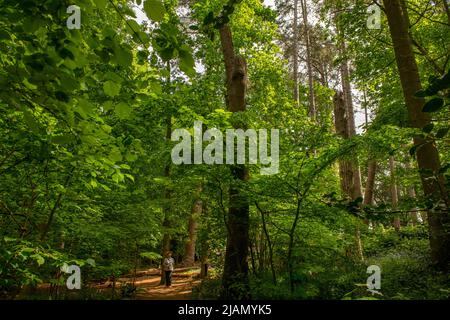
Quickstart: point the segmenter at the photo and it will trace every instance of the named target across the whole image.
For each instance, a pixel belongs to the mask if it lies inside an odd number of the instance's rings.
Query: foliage
[[[253,129],[280,129],[279,174],[261,175],[261,164],[248,164],[249,180],[238,184],[249,205],[249,280],[252,299],[449,299],[449,276],[430,265],[429,228],[426,214],[440,207],[424,195],[419,173],[414,157],[420,145],[412,145],[412,139],[419,136],[437,147],[442,165],[429,179],[440,176],[450,188],[450,145],[448,141],[449,74],[448,25],[444,9],[421,0],[406,1],[412,22],[410,30],[423,87],[415,96],[424,100],[423,111],[431,117],[431,123],[420,129],[411,129],[385,15],[381,14],[381,29],[371,30],[366,27],[368,1],[306,1],[310,24],[299,29],[309,31],[313,70],[313,89],[317,112],[315,119],[308,115],[309,89],[305,68],[300,68],[299,103],[293,101],[292,61],[293,41],[300,43],[300,57],[304,56],[303,33],[296,40],[292,31],[292,1],[277,1],[274,9],[257,0],[200,0],[196,1],[160,0],[77,0],[82,13],[81,29],[66,28],[68,1],[0,0],[0,294],[2,298],[49,298],[49,294],[27,294],[27,290],[64,285],[60,274],[61,266],[75,264],[82,267],[83,282],[89,285],[77,294],[65,292],[60,296],[67,299],[96,299],[133,298],[139,290],[134,283],[123,284],[121,295],[96,290],[91,284],[113,280],[137,270],[158,267],[168,244],[178,265],[184,258],[186,245],[196,238],[195,258],[209,264],[209,275],[193,292],[197,299],[215,299],[220,295],[228,232],[228,212],[233,175],[228,165],[173,165],[170,156],[175,142],[169,138],[174,129],[193,127],[194,121],[202,121],[205,128],[230,129],[238,123]],[[236,53],[247,62],[246,112],[231,113],[227,108],[224,62],[219,29],[229,25]],[[350,79],[358,123],[357,134],[346,140],[334,132],[333,97],[341,88],[343,62],[351,66]],[[368,190],[369,162],[377,162],[372,202],[366,203],[362,196],[350,199],[341,185],[339,165],[346,162],[359,165],[363,189]],[[376,264],[382,268],[381,296],[367,292],[367,266]],[[201,213],[195,217],[193,207],[201,199]],[[401,220],[400,230],[393,229],[393,216]],[[362,244],[363,261],[358,255],[358,238]],[[395,169],[389,167],[389,157],[395,157]],[[393,186],[397,186],[398,201],[394,201]],[[193,219],[196,223],[195,235],[189,226]],[[367,122],[357,115],[366,111]]]

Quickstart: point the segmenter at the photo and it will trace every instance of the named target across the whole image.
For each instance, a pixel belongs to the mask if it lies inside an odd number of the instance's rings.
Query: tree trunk
[[[209,250],[210,252],[209,243],[209,234],[210,226],[209,219],[206,219],[206,224],[202,229],[199,235],[200,237],[199,242],[200,252],[200,259],[201,269],[200,276],[202,279],[206,278],[208,274],[209,258]],[[208,210],[207,206],[204,202],[202,205],[202,213],[204,217],[208,214]]]
[[[412,225],[415,226],[417,225],[418,221],[418,214],[416,210],[415,209],[417,208],[412,208],[414,209],[410,212]],[[416,196],[415,190],[413,186],[409,186],[411,187],[408,187],[408,196],[412,199],[414,199]]]
[[[354,115],[354,109],[351,88],[350,78],[350,74],[347,60],[344,58],[340,66],[340,70],[342,86],[343,95],[342,95],[345,107],[346,123],[347,121],[346,132],[346,138],[350,138],[356,135],[356,131]],[[360,172],[359,166],[357,157],[350,164],[353,177],[351,194],[352,200],[362,196],[362,192]],[[342,40],[339,46],[339,50],[342,57],[345,57],[346,53],[346,45],[344,40]],[[337,23],[337,18],[336,21],[336,28],[338,33],[341,34],[342,33]]]
[[[396,182],[395,173],[395,166],[394,157],[390,155],[389,159],[390,177],[390,189],[392,206],[393,210],[396,210],[398,206],[398,190]],[[395,214],[394,215],[393,222],[392,222],[394,227],[396,231],[400,231],[401,224],[400,219],[397,213]]]
[[[368,169],[368,173],[365,190],[363,204],[366,205],[373,205],[374,197],[374,189],[376,172],[377,168],[377,164],[375,160],[373,160],[373,159],[369,161]]]
[[[166,252],[170,250],[170,243],[171,237],[168,231],[167,230],[170,226],[170,221],[165,211],[165,215],[164,220],[162,225],[163,227],[164,232],[163,237],[161,249],[161,254],[162,258],[160,264],[161,272],[160,285],[164,285],[165,283],[165,279],[163,265],[164,255],[165,257]]]
[[[229,190],[229,205],[227,227],[228,232],[224,268],[221,298],[226,299],[246,299],[250,298],[249,294],[248,273],[249,222],[249,204],[247,199],[238,185],[249,178],[248,169],[243,165],[232,165],[231,168],[233,178]],[[231,112],[244,112],[246,107],[245,98],[247,82],[247,69],[245,59],[239,56],[235,57],[231,31],[228,25],[226,24],[220,28],[220,34],[222,50],[225,64],[227,84],[228,107]]]
[[[333,99],[334,105],[334,112],[335,130],[338,135],[345,139],[349,138],[348,134],[346,109],[342,91],[336,93]],[[350,198],[352,198],[353,172],[351,167],[351,163],[346,159],[341,159],[339,162],[339,173],[340,177],[341,189],[344,194]]]
[[[411,223],[414,227],[419,222],[417,208],[413,207],[410,213],[411,219]],[[414,199],[416,198],[416,194],[414,186],[409,186],[407,189],[408,196],[410,199]],[[405,167],[407,170],[411,170],[411,166],[409,162],[407,162],[405,163]]]
[[[297,107],[299,104],[299,93],[298,88],[299,90],[298,71],[298,0],[294,0],[294,8],[293,31],[293,50],[292,54],[293,62],[293,80],[294,84],[293,94],[293,98],[296,105]]]
[[[193,266],[195,261],[196,243],[197,237],[198,219],[202,212],[202,202],[198,195],[194,202],[192,206],[191,213],[188,224],[188,232],[189,238],[186,244],[185,248],[185,252],[183,257],[182,264],[185,267],[189,267]]]
[[[350,78],[350,74],[347,60],[343,59],[340,68],[343,96],[346,112],[347,136],[349,138],[353,137],[356,133],[354,114],[354,109],[352,97]],[[357,156],[351,161],[349,161],[349,170],[351,171],[352,179],[352,186],[350,195],[351,199],[362,198],[362,192],[360,170]],[[356,226],[355,236],[357,255],[361,261],[364,261],[362,243],[360,237],[360,231],[358,226]],[[339,47],[340,54],[345,58],[346,52],[346,47],[345,40],[342,40]],[[336,28],[338,33],[342,33],[337,23]]]
[[[334,95],[334,105],[335,125],[336,133],[346,140],[352,137],[355,133],[354,117],[349,114],[354,112],[352,107],[348,108],[348,103],[345,99],[345,94],[339,92]],[[359,169],[358,165],[348,160],[343,160],[341,167],[341,184],[343,192],[352,199],[355,199],[362,196],[361,183]]]
[[[415,146],[419,146],[416,151],[418,167],[421,172],[421,178],[425,196],[436,203],[440,203],[440,207],[433,211],[429,210],[427,215],[428,219],[432,260],[436,265],[442,269],[448,269],[448,264],[450,261],[450,236],[448,230],[449,219],[448,212],[449,205],[447,192],[442,174],[438,173],[440,166],[439,154],[434,144],[419,137],[414,137]],[[401,4],[400,0],[383,0],[392,39],[404,97],[412,127],[417,128],[421,128],[430,123],[430,116],[422,111],[424,100],[420,98],[415,98],[415,93],[422,89],[418,69],[413,52],[410,37],[408,31],[408,25]],[[431,176],[427,171],[434,172]]]
[[[364,206],[373,205],[374,199],[374,192],[376,172],[377,168],[377,164],[373,157],[369,155],[368,167],[368,171],[366,184],[364,192],[364,196],[363,203]],[[364,88],[363,92],[364,104],[365,126],[366,133],[367,131],[369,123],[368,109],[368,105],[366,97],[366,92]],[[370,225],[370,221],[368,219],[364,219],[365,224]]]
[[[257,273],[257,271],[255,261],[255,256],[253,251],[253,247],[254,245],[252,241],[250,241],[249,250],[250,248],[250,254],[252,270],[253,274],[256,275]]]
[[[171,236],[169,230],[171,225],[170,212],[170,206],[171,190],[167,187],[165,187],[164,194],[164,201],[163,208],[164,218],[162,226],[163,228],[163,237],[161,249],[161,253],[162,257],[160,265],[161,269],[161,274],[160,283],[161,285],[165,284],[165,279],[163,267],[163,260],[166,252],[170,250],[170,246]],[[168,115],[166,119],[166,132],[165,137],[166,141],[170,141],[171,137],[172,127],[172,122],[171,115]],[[168,72],[167,81],[167,87],[170,91],[171,75],[171,69],[170,62],[167,62],[167,68]],[[171,159],[169,158],[167,163],[164,168],[164,177],[170,177],[170,169]]]
[[[359,186],[354,184],[356,183],[354,166],[348,159],[341,159],[339,162],[339,170],[341,186],[342,191],[349,199],[354,200],[362,195],[360,180],[359,181]],[[349,133],[352,131],[349,128],[348,115],[347,117],[348,109],[345,104],[344,96],[342,92],[337,92],[334,97],[333,102],[334,100],[335,129],[337,134],[346,139],[350,137]],[[359,260],[363,261],[364,260],[362,244],[360,237],[360,231],[358,226],[356,226],[355,233],[355,240],[356,254]]]
[[[377,168],[377,164],[375,160],[373,159],[369,159],[367,179],[364,194],[363,205],[365,206],[369,206],[373,205],[374,201],[374,196],[375,180]],[[371,222],[367,218],[363,220],[366,225],[370,225]]]
[[[304,35],[306,50],[307,74],[308,72],[309,98],[309,116],[313,119],[315,119],[316,115],[315,97],[314,93],[313,78],[312,70],[311,55],[311,49],[309,33],[307,10],[306,0],[301,0],[302,12],[303,19]]]
[[[356,134],[354,115],[354,110],[352,100],[351,90],[350,83],[348,79],[348,69],[346,61],[344,64],[345,65],[343,75],[345,75],[342,80],[343,84],[344,95],[344,99],[346,106],[347,115],[348,131],[348,137],[350,138]],[[356,156],[352,162],[351,160],[351,168],[353,176],[352,187],[352,198],[355,199],[362,196],[362,192],[360,171],[359,164]]]

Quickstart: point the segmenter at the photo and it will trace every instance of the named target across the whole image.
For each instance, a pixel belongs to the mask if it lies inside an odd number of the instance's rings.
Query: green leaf
[[[111,189],[107,186],[103,184],[100,184],[101,187],[106,191],[111,191]]]
[[[113,102],[109,100],[110,101],[105,101],[107,102],[103,103],[102,107],[104,111],[108,111],[113,109]]]
[[[159,253],[151,252],[141,252],[140,255],[142,257],[147,258],[151,260],[158,260],[162,258],[162,257]]]
[[[96,266],[95,261],[95,260],[91,258],[87,258],[89,259],[86,259],[86,263],[92,266],[93,267],[95,267]]]
[[[430,100],[429,100],[424,106],[422,110],[424,112],[430,113],[439,111],[443,106],[444,104],[444,100],[441,98],[434,98]]]
[[[123,11],[125,15],[130,16],[134,18],[136,18],[136,14],[135,13],[129,6],[126,5],[122,7],[122,11]]]
[[[31,90],[36,90],[37,88],[37,86],[33,84],[32,84],[26,79],[25,79],[22,81],[26,88],[30,89]]]
[[[79,67],[79,65],[74,61],[70,59],[65,59],[64,64],[64,65],[70,69],[74,70],[75,69]]]
[[[111,126],[105,124],[101,126],[102,130],[108,134],[111,133],[112,129]]]
[[[60,76],[61,86],[64,90],[71,91],[78,89],[80,86],[79,80],[78,82],[77,79],[64,74]]]
[[[124,48],[121,46],[117,46],[114,51],[115,55],[116,62],[120,65],[124,67],[127,67],[131,65],[133,58],[132,54],[129,50]]]
[[[113,147],[108,157],[111,161],[116,162],[118,162],[122,160],[122,155],[118,147]]]
[[[112,175],[112,178],[115,183],[118,183],[124,181],[124,175],[118,172],[116,172],[116,173]]]
[[[119,94],[121,87],[121,85],[112,81],[106,81],[103,85],[104,93],[111,97],[117,96]]]
[[[141,30],[139,25],[136,21],[132,19],[128,19],[127,22],[127,28],[131,30],[129,30],[131,34],[137,33]]]
[[[450,129],[450,127],[445,127],[447,128],[442,128],[438,130],[435,136],[438,139],[440,139],[446,136]]]
[[[96,188],[98,185],[96,180],[95,179],[91,179],[90,181],[90,185],[94,188]]]
[[[149,52],[146,50],[141,50],[137,52],[137,56],[139,64],[141,64],[142,65],[147,59],[149,55]]]
[[[83,260],[73,260],[73,263],[79,266],[80,267],[81,267],[85,265],[85,261]]]
[[[85,114],[89,114],[94,108],[94,106],[87,100],[83,98],[79,98],[78,100],[78,104],[80,108],[84,111]]]
[[[165,61],[171,60],[175,55],[175,49],[171,46],[168,47],[158,51],[159,54],[161,58]]]
[[[164,15],[166,12],[165,8],[161,0],[146,0],[144,4],[144,10],[148,18],[156,22],[161,22],[164,17]]]
[[[27,125],[31,130],[35,132],[39,132],[39,124],[34,117],[32,113],[27,110],[25,110],[24,113],[24,119]]]
[[[45,260],[42,256],[38,254],[35,254],[30,257],[33,258],[34,258],[36,262],[37,262],[39,266],[43,264],[44,264]]]
[[[195,73],[194,65],[195,67],[195,62],[192,56],[192,55],[187,48],[182,47],[179,52],[180,58],[180,69],[184,72],[189,76],[194,76],[196,72]]]
[[[59,136],[55,136],[51,138],[51,140],[53,143],[62,145],[71,143],[73,140],[72,136],[68,135],[63,135]]]
[[[148,34],[144,32],[140,31],[137,32],[138,36],[138,38],[134,40],[137,41],[140,43],[142,42],[143,44],[147,46],[150,42],[151,39],[150,38]],[[136,35],[133,36],[136,37]]]
[[[132,153],[128,152],[125,156],[126,160],[130,162],[131,162],[135,161],[138,157],[138,156]]]
[[[131,106],[124,102],[120,102],[115,108],[115,112],[118,118],[124,120],[122,119],[127,119],[130,117],[131,111]]]
[[[122,77],[117,74],[109,71],[105,73],[103,79],[107,81],[108,80],[110,80],[114,82],[121,84],[124,80]]]
[[[157,94],[161,94],[162,92],[162,88],[161,84],[157,81],[155,80],[151,80],[148,84],[149,87],[153,93]]]
[[[107,1],[108,0],[94,0],[94,1],[96,5],[99,9],[104,9],[106,7]]]

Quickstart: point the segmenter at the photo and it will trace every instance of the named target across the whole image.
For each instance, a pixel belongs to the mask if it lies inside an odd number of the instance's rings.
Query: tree
[[[248,264],[247,259],[248,255],[249,235],[249,204],[247,199],[240,189],[239,182],[244,182],[248,180],[248,169],[243,165],[236,165],[231,167],[232,175],[235,180],[233,181],[229,191],[229,207],[227,225],[227,243],[223,279],[223,285],[222,298],[235,299],[245,299],[249,297],[248,278]],[[247,67],[245,59],[243,57],[235,55],[232,35],[231,30],[228,24],[224,24],[219,30],[223,56],[225,64],[228,108],[232,113],[245,111],[246,105],[245,97],[247,88]]]
[[[299,71],[298,62],[299,57],[298,46],[298,0],[294,0],[294,6],[293,15],[294,13],[293,22],[293,48],[292,52],[293,66],[293,96],[294,100],[297,105],[299,104],[299,88],[298,71]]]
[[[203,203],[200,197],[201,187],[198,187],[196,194],[196,197],[193,203],[191,213],[189,217],[188,226],[188,241],[186,242],[185,251],[182,262],[183,266],[190,267],[194,265],[195,260],[196,246],[197,238],[198,220],[202,212]]]
[[[448,211],[449,207],[447,189],[445,185],[443,176],[439,173],[440,163],[438,151],[433,143],[418,136],[414,137],[414,143],[417,147],[416,151],[418,166],[420,171],[424,193],[430,200],[438,205],[437,209],[428,211],[428,219],[430,238],[430,244],[433,262],[441,268],[447,269],[450,261],[450,234],[448,231],[449,218]],[[400,0],[384,0],[383,2],[393,43],[396,60],[403,92],[404,98],[407,108],[410,121],[412,127],[420,129],[430,124],[430,116],[426,113],[422,111],[424,104],[424,99],[420,98],[415,95],[422,87],[417,65],[412,48],[411,39],[409,35],[406,14]]]
[[[311,45],[309,28],[308,21],[308,17],[307,4],[306,0],[301,0],[301,4],[303,20],[303,28],[304,32],[303,33],[305,42],[306,52],[306,59],[308,79],[308,84],[309,90],[308,94],[309,104],[309,114],[311,118],[315,119],[316,115],[315,97],[314,90],[313,75],[312,66]]]
[[[395,175],[395,160],[393,156],[389,156],[389,167],[391,178],[390,185],[390,189],[392,205],[393,210],[399,209],[398,208],[398,192],[399,194]],[[399,217],[398,214],[394,214],[393,223],[393,225],[396,231],[399,231],[401,226],[401,222]]]

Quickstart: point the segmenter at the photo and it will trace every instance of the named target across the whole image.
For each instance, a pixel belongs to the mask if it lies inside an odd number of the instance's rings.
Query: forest
[[[448,300],[450,295],[450,5],[446,0],[0,0],[0,300],[162,300],[167,299],[224,300]]]

